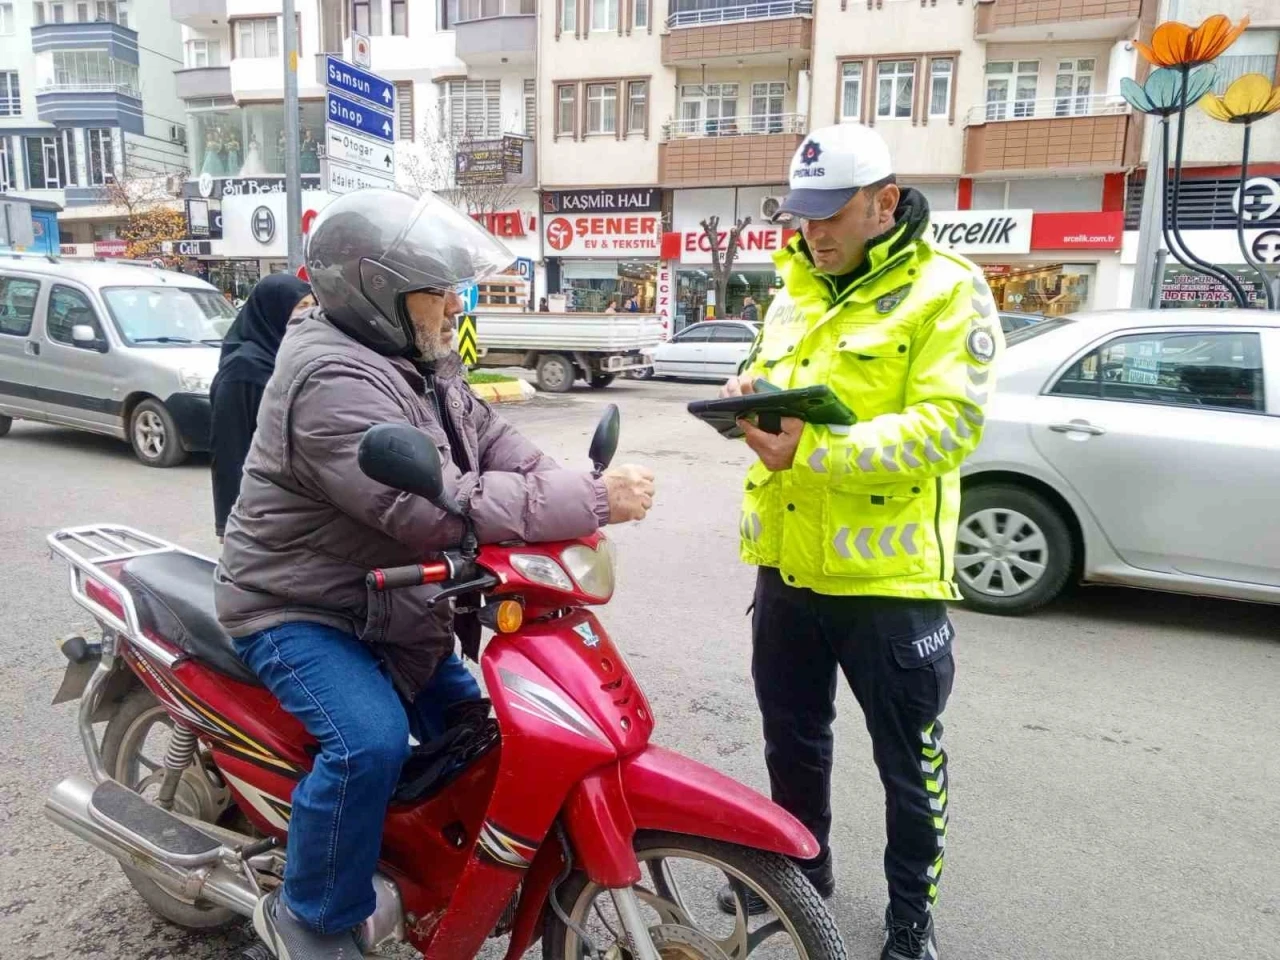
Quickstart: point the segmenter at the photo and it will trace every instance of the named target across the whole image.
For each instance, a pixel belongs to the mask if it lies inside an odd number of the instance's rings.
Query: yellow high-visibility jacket
[[[960,496],[958,467],[979,442],[1003,339],[991,293],[976,266],[926,240],[928,212],[923,196],[904,189],[895,226],[868,245],[869,270],[837,298],[830,280],[815,269],[800,234],[774,258],[786,287],[773,301],[743,372],[785,389],[826,383],[858,417],[853,427],[806,425],[791,469],[774,473],[757,461],[747,473],[741,528],[741,554],[747,563],[778,568],[787,583],[829,595],[875,595],[907,598],[958,599],[952,580]]]

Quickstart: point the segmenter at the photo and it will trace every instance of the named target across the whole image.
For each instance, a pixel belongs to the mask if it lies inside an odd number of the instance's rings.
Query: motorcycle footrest
[[[222,846],[220,841],[204,833],[113,780],[106,780],[94,789],[89,806],[90,815],[158,858],[177,865],[192,866],[210,862],[215,859]]]

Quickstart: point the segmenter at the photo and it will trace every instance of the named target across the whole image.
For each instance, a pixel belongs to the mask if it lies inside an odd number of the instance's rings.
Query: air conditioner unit
[[[773,223],[777,216],[784,197],[780,196],[765,196],[760,203],[760,216],[763,221],[767,223]]]
[[[170,141],[179,144],[186,145],[187,133],[185,126],[174,124],[169,125],[169,137]]]
[[[181,195],[184,183],[184,177],[181,175],[168,175],[165,181],[165,188],[167,193],[173,196],[177,196]]]

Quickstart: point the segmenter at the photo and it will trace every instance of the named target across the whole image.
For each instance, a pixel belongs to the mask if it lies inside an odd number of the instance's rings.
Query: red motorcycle
[[[490,937],[510,934],[505,960],[517,960],[541,935],[547,960],[742,960],[756,951],[797,954],[803,960],[844,960],[845,949],[829,911],[790,859],[816,856],[817,844],[803,826],[769,800],[699,763],[649,743],[655,720],[621,653],[588,607],[608,602],[614,590],[612,546],[601,533],[569,543],[477,546],[469,533],[458,548],[405,568],[370,571],[375,590],[436,583],[436,598],[493,630],[480,662],[495,715],[415,747],[385,822],[375,911],[358,934],[367,952],[404,940],[430,958],[470,960]],[[315,742],[242,664],[214,615],[211,560],[134,529],[103,524],[57,531],[48,542],[71,565],[71,594],[102,626],[100,643],[73,636],[60,645],[70,663],[55,702],[80,699],[79,725],[91,777],[70,776],[55,787],[45,806],[49,818],[119,860],[133,887],[157,913],[185,928],[214,929],[250,916],[260,898],[282,882],[292,789],[309,768]],[[457,511],[443,489],[437,450],[423,434],[400,424],[370,429],[361,446],[360,467],[373,478]],[[609,408],[590,451],[598,472],[607,465],[617,444],[618,410]],[[727,881],[737,897],[736,916],[719,913],[715,896]],[[748,889],[763,898],[771,914],[749,919],[743,906]],[[107,723],[100,744],[92,724]]]

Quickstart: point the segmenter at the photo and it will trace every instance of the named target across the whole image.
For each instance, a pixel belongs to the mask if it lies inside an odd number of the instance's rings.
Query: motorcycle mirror
[[[366,476],[387,486],[423,497],[447,512],[454,514],[458,513],[458,507],[444,491],[441,461],[433,441],[423,432],[405,423],[376,425],[365,432],[358,447],[358,465]]]
[[[589,448],[589,457],[597,476],[604,472],[609,466],[617,450],[620,430],[620,409],[614,404],[608,404],[597,426]]]

